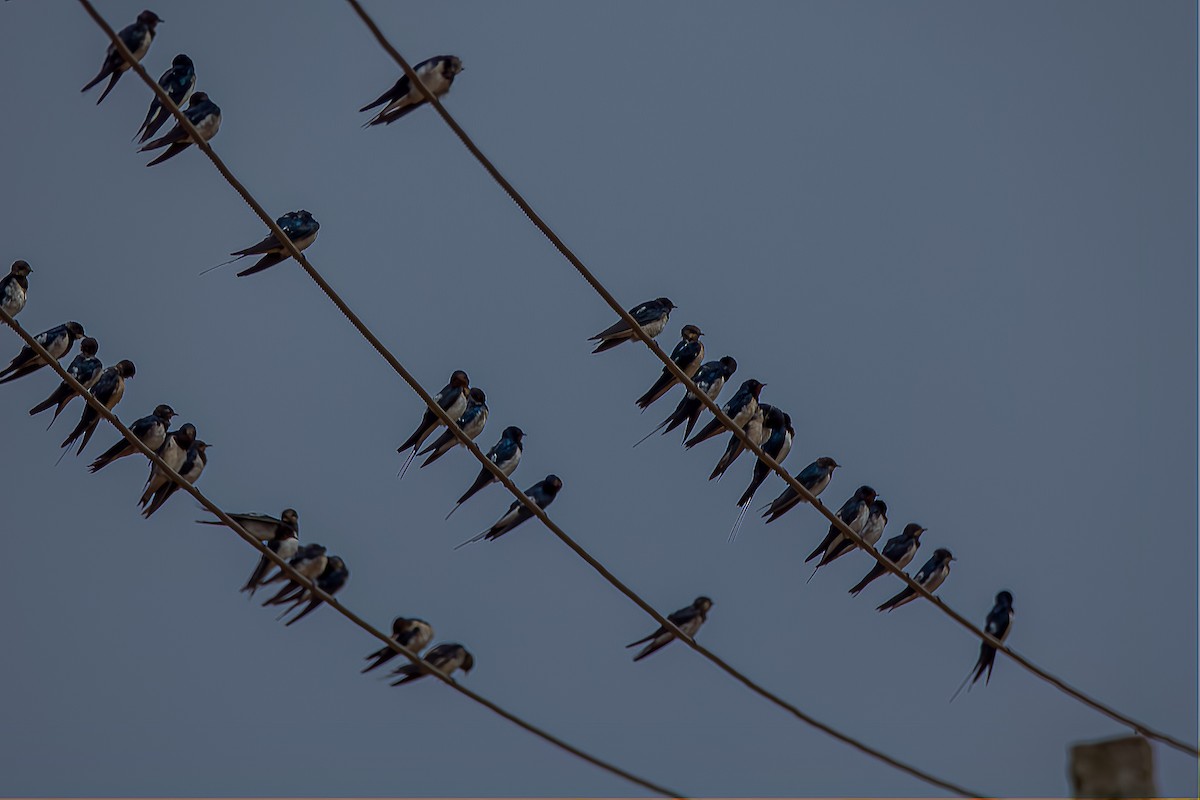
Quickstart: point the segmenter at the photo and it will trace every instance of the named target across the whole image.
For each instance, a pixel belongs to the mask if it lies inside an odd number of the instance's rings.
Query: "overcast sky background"
[[[981,625],[997,590],[1015,593],[1014,648],[1117,708],[1193,742],[1197,732],[1196,303],[1196,13],[1194,3],[385,3],[367,5],[410,61],[453,52],[467,65],[446,102],[462,124],[626,306],[665,294],[680,306],[660,342],[668,350],[685,322],[703,327],[710,359],[729,354],[797,424],[790,469],[829,454],[844,464],[823,499],[835,507],[866,481],[890,504],[889,538],[913,520],[929,527],[918,562],[945,545],[959,558],[940,595]],[[926,795],[935,791],[806,727],[676,644],[635,665],[623,646],[655,625],[535,522],[498,541],[451,551],[506,510],[511,498],[494,485],[442,522],[479,467],[463,450],[397,483],[397,446],[420,418],[423,406],[292,263],[248,279],[200,271],[263,237],[263,227],[196,149],[150,170],[131,144],[151,94],[132,74],[100,105],[79,91],[101,64],[107,40],[75,3],[11,2],[0,8],[3,264],[25,257],[35,269],[22,324],[35,332],[73,318],[99,339],[105,363],[131,357],[139,369],[118,412],[128,421],[167,401],[214,446],[200,488],[230,511],[300,509],[302,539],[327,544],[352,570],[343,602],[383,628],[398,614],[421,616],[477,655],[469,686],[582,747],[683,792],[701,795]],[[819,719],[940,776],[997,795],[1065,795],[1069,745],[1125,731],[1000,658],[990,686],[946,702],[976,657],[977,643],[924,602],[876,614],[897,583],[882,579],[856,600],[845,592],[871,565],[862,554],[845,557],[808,583],[802,560],[827,527],[805,507],[767,528],[749,520],[735,546],[725,540],[753,463],[745,456],[718,486],[705,480],[724,444],[683,451],[674,435],[629,448],[672,409],[679,389],[641,416],[633,404],[661,367],[637,345],[592,357],[585,339],[614,318],[427,109],[385,129],[362,130],[357,109],[393,83],[399,71],[343,3],[214,2],[154,4],[166,22],[144,63],[155,77],[184,51],[225,119],[213,146],[273,215],[307,207],[323,225],[310,259],[431,391],[459,367],[488,393],[492,415],[481,446],[515,423],[530,437],[515,481],[524,488],[553,471],[566,482],[551,516],[663,613],[706,593],[715,601],[702,642]],[[91,477],[82,458],[53,462],[81,407],[76,402],[51,432],[25,412],[58,384],[48,370],[0,389],[5,540],[0,792],[21,795],[630,795],[637,789],[549,747],[429,679],[399,690],[356,672],[376,644],[327,609],[288,629],[238,592],[257,556],[179,495],[148,523],[134,508],[146,469],[131,458]],[[1195,796],[1196,761],[1156,746],[1160,791]],[[100,5],[118,29],[144,6],[123,0]],[[102,426],[85,457],[116,439]],[[755,507],[782,489],[770,478]],[[2,334],[0,358],[20,346]]]

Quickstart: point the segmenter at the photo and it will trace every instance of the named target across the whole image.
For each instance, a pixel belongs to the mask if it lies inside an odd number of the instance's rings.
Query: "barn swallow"
[[[478,437],[485,427],[489,412],[486,402],[486,396],[483,390],[476,387],[470,389],[465,409],[456,421],[458,428],[472,441]],[[421,455],[430,454],[421,464],[421,468],[427,467],[461,443],[453,432],[447,429],[431,444],[416,454]]]
[[[32,271],[30,265],[25,260],[18,260],[13,262],[9,273],[0,280],[0,307],[11,317],[16,317],[23,309],[26,303],[29,286],[28,276]]]
[[[522,456],[524,431],[515,426],[508,426],[502,433],[502,437],[487,453],[486,458],[497,466],[505,476],[511,476],[517,467]],[[453,509],[447,514],[446,520],[468,499],[497,479],[486,467],[482,467],[475,481],[459,499]]]
[[[752,418],[758,407],[758,398],[765,385],[754,379],[744,381],[738,391],[722,408],[724,412],[736,426],[743,427]],[[717,435],[725,429],[720,420],[715,418],[684,444],[686,448],[690,449],[700,443]]]
[[[737,371],[737,363],[734,358],[727,356],[719,360],[702,365],[693,377],[693,382],[709,399],[715,402],[725,383]],[[686,426],[683,438],[687,439],[695,425],[704,407],[701,399],[689,390],[673,412],[653,430],[633,446],[635,447],[643,442],[656,432],[665,428],[662,432],[664,436],[686,421]]]
[[[693,638],[706,620],[708,612],[713,605],[713,601],[701,595],[689,606],[669,614],[666,618],[684,633]],[[655,632],[626,646],[627,649],[649,642],[634,658],[635,663],[665,646],[676,638],[676,634],[661,625]]]
[[[880,554],[892,563],[901,570],[911,562],[920,546],[920,535],[927,530],[917,523],[909,523],[901,534],[888,540]],[[887,572],[886,568],[877,561],[873,567],[860,582],[850,589],[849,593],[853,596],[857,596],[866,586]]]
[[[467,406],[469,391],[469,378],[465,371],[457,370],[452,373],[448,384],[440,390],[435,399],[447,416],[456,420],[461,417]],[[407,458],[398,477],[403,477],[421,445],[439,427],[443,424],[435,413],[427,408],[418,427],[408,439],[396,450],[401,454],[411,448],[411,452]]]
[[[393,620],[391,639],[401,646],[419,655],[421,651],[432,640],[434,633],[431,625],[422,619],[398,617]],[[372,662],[362,669],[360,673],[366,673],[392,660],[398,653],[390,647],[385,646],[364,658]]]
[[[156,453],[172,470],[178,473],[187,457],[188,452],[195,441],[197,432],[194,424],[186,423],[175,431],[167,433]],[[155,463],[151,462],[149,476],[139,503],[139,507],[146,507],[159,489],[172,481]]]
[[[514,500],[508,510],[493,526],[472,538],[455,547],[455,550],[471,543],[485,539],[494,540],[507,533],[533,516],[532,512],[519,500]],[[545,509],[552,503],[563,485],[562,480],[552,473],[524,492],[538,508]]]
[[[284,561],[288,561],[296,555],[299,549],[298,530],[298,516],[294,509],[285,509],[269,540],[264,541],[265,546]],[[250,577],[240,591],[247,592],[252,596],[262,583],[274,562],[264,554],[260,558]],[[247,531],[261,538],[261,531],[252,528],[256,523],[266,527],[266,514],[252,521],[248,528],[239,516],[243,517],[252,515],[230,515],[241,524]]]
[[[872,503],[874,503],[878,496],[875,490],[869,486],[863,485],[837,510],[836,516],[856,534],[860,534],[869,517]],[[805,564],[832,551],[844,536],[838,526],[831,523],[827,535],[823,540],[806,559]]]
[[[290,535],[294,536],[298,535],[298,514],[295,509],[287,508],[281,512],[280,518],[257,512],[249,512],[227,513],[229,517],[239,524],[245,531],[264,543],[268,543],[276,539]],[[214,526],[221,526],[225,524],[219,519],[213,520],[196,520],[197,523]]]
[[[148,51],[156,33],[156,25],[164,21],[148,9],[138,14],[137,21],[120,30],[118,37],[132,55],[135,61],[140,62]],[[131,66],[121,55],[114,44],[109,44],[101,70],[95,78],[82,88],[80,92],[86,92],[107,77],[111,78],[97,101],[98,106],[115,86],[121,77]]]
[[[873,547],[881,538],[888,521],[887,514],[887,504],[882,500],[876,499],[870,505],[868,518],[859,534],[865,543]],[[856,547],[855,543],[845,537],[841,537],[834,546],[827,550],[818,564],[817,568],[825,566]]]
[[[832,457],[820,457],[794,476],[797,481],[816,498],[823,492],[830,482],[833,472],[840,466]],[[767,518],[767,523],[774,521],[796,505],[805,501],[789,484],[781,494],[766,507],[762,516]]]
[[[318,544],[309,544],[299,547],[297,551],[288,561],[288,565],[300,575],[309,580],[315,580],[324,570],[328,561],[326,546]],[[305,590],[304,584],[292,578],[290,573],[278,568],[272,576],[259,582],[259,586],[265,586],[280,582],[286,582],[276,595],[264,602],[263,606],[286,602]]]
[[[372,102],[359,109],[360,113],[371,110],[383,104],[388,103],[378,114],[366,123],[363,127],[392,123],[410,113],[428,102],[418,88],[414,86],[406,74],[401,76],[393,86]],[[439,55],[418,63],[413,69],[429,92],[439,99],[449,91],[455,78],[463,69],[461,59],[450,55]]]
[[[762,447],[764,453],[772,458],[780,466],[790,453],[795,432],[789,415],[774,407],[770,407],[770,411],[764,423],[764,429],[771,432]],[[729,541],[734,541],[754,495],[773,470],[761,458],[756,461],[752,475],[752,480],[738,502],[741,510],[729,537]]]
[[[156,452],[164,443],[171,420],[177,415],[170,405],[160,404],[154,409],[153,413],[138,419],[129,426],[130,431],[149,449]],[[97,472],[116,460],[137,453],[135,447],[123,436],[119,441],[95,459],[89,467],[91,473]]]
[[[193,93],[187,109],[183,112],[205,142],[209,141],[218,133],[221,122],[221,112],[218,106],[209,99],[207,93],[201,91]],[[167,147],[166,151],[146,165],[153,166],[176,156],[194,143],[190,135],[178,122],[168,133],[143,145],[138,152],[148,151]]]
[[[1004,643],[1010,631],[1015,614],[1013,607],[1013,595],[1007,591],[1002,591],[996,595],[995,604],[986,618],[985,631],[1000,642]],[[969,683],[971,687],[986,673],[985,685],[989,684],[997,650],[985,640],[981,645],[978,660],[950,700],[953,701]]]
[[[916,583],[932,594],[944,581],[950,572],[952,561],[956,560],[948,549],[939,548],[913,578]],[[918,594],[910,587],[906,587],[884,603],[877,607],[877,611],[891,611],[912,601]]]
[[[447,643],[433,647],[422,659],[447,676],[460,669],[467,674],[474,668],[474,658],[461,644]],[[397,680],[392,682],[390,686],[396,686],[423,678],[430,674],[422,665],[414,663],[410,663],[394,669],[391,674],[402,676]]]
[[[746,448],[741,438],[731,432],[725,451],[710,474],[709,479],[719,481]],[[770,435],[770,429],[765,428],[764,421],[767,414],[774,407],[767,404],[760,403],[756,411],[742,429],[745,434],[757,445],[762,446]]]
[[[115,365],[104,370],[99,378],[90,390],[91,394],[110,411],[119,403],[123,396],[126,380],[134,377],[136,370],[132,361],[122,360]],[[61,448],[68,448],[77,440],[81,440],[75,455],[79,455],[89,442],[100,420],[100,414],[90,405],[85,405],[78,425],[61,444]]]
[[[252,255],[263,255],[253,266],[236,273],[239,278],[263,271],[290,258],[291,254],[273,232],[253,246],[231,253],[235,258],[204,271],[209,271]],[[275,221],[298,250],[302,251],[308,248],[317,238],[320,226],[310,212],[303,210],[288,212]]]
[[[661,297],[633,307],[628,312],[651,339],[657,337],[665,327],[669,319],[670,312],[677,307],[667,298]],[[628,340],[636,338],[632,328],[623,320],[619,320],[608,328],[589,338],[589,341],[599,341],[592,354],[599,353],[611,349]]]
[[[698,327],[690,324],[684,326],[681,331],[681,340],[674,348],[670,357],[673,363],[689,378],[693,377],[703,361],[705,351],[704,344],[699,340],[703,333]],[[660,376],[645,394],[635,402],[643,411],[667,393],[679,381],[665,366]]]
[[[211,445],[196,439],[187,452],[184,460],[180,468],[175,471],[189,484],[193,484],[198,480],[205,468],[207,461],[206,451]],[[164,505],[167,500],[179,489],[179,484],[168,479],[159,487],[142,513],[147,519]]]
[[[85,336],[83,326],[76,322],[68,322],[37,334],[34,338],[40,344],[56,359],[60,359],[70,351],[76,339]],[[30,374],[47,365],[30,346],[23,346],[21,350],[4,370],[0,372],[0,384],[7,383]]]
[[[96,355],[98,351],[98,342],[94,338],[86,337],[81,341],[80,354],[76,355],[68,367],[67,372],[86,389],[91,389],[99,380],[103,371],[103,365]],[[51,427],[63,410],[76,395],[75,390],[64,381],[47,399],[30,409],[29,414],[33,416],[54,406],[55,410],[47,431]]]
[[[192,60],[186,54],[179,54],[174,57],[171,67],[160,76],[158,84],[167,94],[175,105],[181,108],[191,94],[196,82],[196,77]],[[152,99],[145,119],[134,138],[140,138],[140,143],[144,143],[154,135],[173,115],[161,103],[156,94]]]
[[[330,556],[325,569],[318,577],[315,582],[317,588],[331,597],[341,590],[346,584],[350,573],[343,560],[336,556]],[[311,591],[306,590],[294,601],[292,605],[283,611],[276,619],[282,619],[292,612],[307,599],[308,604],[297,614],[288,621],[284,626],[290,626],[302,619],[324,603],[324,599],[316,595]]]

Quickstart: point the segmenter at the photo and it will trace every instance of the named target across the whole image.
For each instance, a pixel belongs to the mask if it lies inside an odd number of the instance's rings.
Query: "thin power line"
[[[747,448],[766,464],[806,501],[829,520],[831,524],[919,595],[928,600],[977,638],[1003,652],[1028,671],[1097,711],[1129,727],[1140,735],[1156,740],[1194,757],[1200,757],[1200,748],[1152,728],[1088,695],[1036,665],[981,629],[916,582],[852,530],[768,455],[705,394],[680,369],[621,305],[503,175],[419,78],[411,66],[388,40],[357,0],[346,0],[382,47],[395,61],[473,156],[532,223],[634,332],[674,376],[713,413],[723,426],[740,439]]]
[[[603,770],[665,797],[685,797],[676,792],[642,778],[582,750],[517,716],[461,684],[422,658],[418,653],[403,646],[363,619],[293,568],[191,484],[185,480],[134,434],[81,384],[32,336],[19,325],[7,312],[0,308],[0,320],[8,325],[73,389],[96,411],[113,425],[123,437],[181,488],[189,493],[206,509],[217,517],[220,521],[310,592],[359,628],[416,664],[421,664],[429,673],[468,698],[549,743]]]
[[[126,61],[190,135],[194,144],[203,151],[230,185],[265,224],[306,272],[358,331],[402,378],[473,456],[521,503],[564,543],[607,581],[654,619],[703,656],[756,693],[788,711],[806,723],[866,754],[921,780],[959,795],[978,797],[986,796],[935,777],[842,733],[806,714],[797,707],[759,685],[699,644],[630,589],[562,530],[534,503],[460,430],[456,424],[348,306],[316,270],[275,222],[231,173],[208,143],[201,138],[191,123],[140,63],[136,62],[114,31],[87,0],[78,0],[85,10],[106,34]],[[646,336],[634,323],[639,336]]]

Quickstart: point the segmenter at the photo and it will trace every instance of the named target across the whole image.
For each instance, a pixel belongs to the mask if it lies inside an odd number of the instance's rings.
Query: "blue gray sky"
[[[689,321],[704,328],[710,358],[730,354],[797,423],[791,469],[828,454],[844,464],[824,498],[835,506],[866,481],[890,504],[889,537],[915,519],[929,528],[921,558],[945,545],[959,558],[940,595],[980,623],[1000,588],[1015,594],[1014,647],[1088,692],[1193,742],[1197,731],[1196,302],[1196,12],[1194,3],[373,3],[368,8],[409,59],[454,52],[467,65],[446,101],[459,121],[626,305],[665,294],[678,304],[663,346]],[[25,257],[36,270],[22,323],[36,331],[75,318],[100,340],[105,362],[131,357],[139,368],[119,411],[130,419],[168,401],[214,445],[201,488],[229,510],[300,509],[303,539],[328,544],[352,569],[344,602],[383,627],[397,614],[421,616],[478,656],[470,686],[585,748],[682,791],[699,795],[927,795],[931,790],[799,724],[676,644],[635,666],[624,647],[654,625],[535,523],[497,542],[450,550],[504,512],[510,498],[493,486],[442,522],[479,467],[461,450],[397,483],[397,446],[419,419],[422,405],[291,263],[249,279],[200,271],[261,238],[264,228],[196,150],[149,170],[129,142],[149,104],[149,90],[128,76],[99,108],[78,90],[98,69],[107,42],[75,3],[11,2],[2,7],[4,263]],[[491,399],[485,448],[511,423],[530,436],[516,482],[526,487],[553,470],[566,482],[551,516],[663,612],[705,594],[715,599],[703,643],[819,718],[938,775],[996,795],[1064,795],[1069,744],[1123,730],[1001,659],[990,686],[948,703],[978,644],[923,602],[880,616],[891,580],[852,600],[845,592],[870,566],[861,554],[844,558],[807,584],[802,560],[827,529],[810,509],[725,541],[752,464],[744,458],[718,486],[704,480],[722,449],[715,441],[685,453],[673,436],[629,447],[671,409],[675,393],[642,416],[632,403],[660,371],[643,347],[590,356],[585,339],[613,318],[427,109],[385,129],[363,130],[357,109],[392,83],[399,72],[343,3],[213,2],[152,5],[166,21],[145,63],[155,76],[184,51],[225,118],[214,147],[272,213],[308,208],[323,225],[310,259],[431,390],[462,367]],[[7,706],[0,720],[0,793],[24,795],[630,795],[632,787],[559,753],[430,680],[398,690],[356,672],[375,644],[327,609],[288,629],[237,592],[256,556],[226,531],[191,524],[202,513],[180,496],[148,523],[135,514],[145,469],[130,459],[92,477],[73,456],[53,465],[78,406],[49,433],[24,413],[57,385],[44,373],[0,388],[7,569],[0,587]],[[1196,761],[1156,747],[1160,790],[1195,795]],[[144,6],[122,0],[100,4],[117,28]]]

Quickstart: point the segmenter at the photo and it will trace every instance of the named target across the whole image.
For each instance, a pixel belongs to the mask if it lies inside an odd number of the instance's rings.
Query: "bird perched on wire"
[[[118,37],[129,51],[136,62],[140,62],[149,50],[156,32],[156,25],[164,21],[151,11],[145,9],[138,16],[135,22],[125,27],[119,32]],[[112,90],[125,72],[131,68],[131,64],[127,62],[118,50],[115,44],[110,44],[100,71],[95,78],[82,88],[80,92],[86,92],[107,77],[111,79],[96,102],[98,106]]]
[[[505,514],[490,528],[455,547],[455,550],[471,543],[485,539],[494,540],[507,533],[531,518],[533,514],[520,500],[514,500]],[[525,495],[539,508],[545,509],[553,502],[563,485],[562,480],[552,473],[525,491]]]
[[[461,644],[446,643],[435,646],[423,657],[423,661],[431,665],[447,676],[461,669],[464,673],[468,673],[474,668],[474,658]],[[409,663],[395,669],[391,674],[402,676],[397,680],[392,682],[390,686],[397,686],[417,680],[431,674],[421,663]]]
[[[15,317],[22,311],[26,304],[29,287],[28,275],[33,271],[27,261],[17,260],[11,265],[9,273],[0,279],[0,307],[11,317]]]
[[[295,555],[288,559],[288,566],[301,576],[310,580],[314,580],[323,573],[328,563],[327,548],[319,544],[309,544],[299,547]],[[258,584],[263,587],[285,581],[283,588],[261,605],[265,606],[273,605],[292,600],[307,588],[304,584],[292,577],[290,573],[282,569],[277,569],[273,575]]]
[[[731,420],[736,427],[744,427],[751,419],[758,409],[758,399],[765,385],[754,379],[745,380],[735,395],[723,406],[722,410]],[[684,444],[686,449],[690,449],[698,444],[715,436],[726,429],[719,419],[715,418]]]
[[[766,416],[774,407],[768,404],[760,403],[756,411],[742,428],[743,433],[753,442],[760,447],[764,445],[771,432],[764,424]],[[730,433],[726,449],[710,474],[709,479],[719,481],[746,448],[742,439],[734,433]]]
[[[272,231],[264,239],[248,248],[231,253],[234,258],[205,270],[203,274],[252,255],[263,255],[253,266],[236,273],[239,278],[263,271],[291,257],[290,251]],[[275,221],[299,251],[303,251],[315,242],[320,226],[311,213],[303,209],[298,211],[288,212]]]
[[[511,476],[519,464],[523,451],[524,432],[516,426],[510,426],[505,428],[500,439],[485,455],[505,476]],[[454,507],[447,515],[446,520],[468,499],[476,493],[497,480],[488,467],[482,467],[475,481],[459,499]]]
[[[863,485],[838,509],[835,516],[856,534],[860,534],[869,517],[871,506],[878,496],[875,490],[869,486]],[[837,525],[831,523],[826,537],[808,556],[804,561],[807,563],[829,552],[836,547],[843,537],[843,533]]]
[[[706,363],[699,368],[693,377],[693,381],[703,394],[715,402],[725,383],[736,371],[738,366],[736,360],[728,355],[719,360]],[[689,390],[670,415],[653,430],[635,444],[634,448],[660,430],[665,435],[686,422],[683,438],[686,440],[691,433],[704,407],[701,399]]]
[[[651,339],[657,337],[665,327],[669,319],[670,314],[676,307],[669,298],[661,297],[630,308],[628,312]],[[588,339],[599,342],[592,353],[599,353],[613,348],[635,337],[633,328],[622,319]]]
[[[333,596],[343,588],[348,580],[349,571],[345,564],[344,560],[337,556],[330,556],[323,571],[314,581],[316,588],[328,595]],[[282,619],[290,614],[304,602],[308,603],[302,610],[288,621],[285,626],[289,626],[302,619],[324,603],[324,599],[308,588],[303,588],[301,592],[294,598],[291,605],[278,615],[277,619]]]
[[[469,395],[469,378],[464,370],[456,370],[451,374],[448,384],[441,389],[434,399],[450,419],[458,420],[466,409]],[[433,410],[427,408],[417,428],[408,439],[397,448],[397,452],[402,453],[411,448],[411,452],[406,459],[398,477],[403,477],[412,461],[417,456],[417,451],[429,436],[443,424]]]
[[[894,565],[901,570],[911,562],[920,546],[920,535],[927,530],[917,523],[909,523],[901,534],[888,540],[880,554]],[[887,572],[886,567],[877,562],[862,580],[848,591],[852,596],[856,596],[872,582]]]
[[[998,593],[995,598],[995,604],[986,618],[985,631],[1003,644],[1008,637],[1015,614],[1013,607],[1013,595],[1006,590]],[[986,673],[985,685],[989,684],[996,654],[996,648],[984,640],[980,646],[980,651],[977,661],[962,683],[951,698],[951,703],[964,688],[968,688],[968,681],[971,688]]]
[[[188,107],[183,113],[188,120],[197,131],[203,141],[210,141],[219,131],[222,118],[220,108],[210,100],[206,92],[195,92],[191,97]],[[195,143],[191,135],[179,122],[164,136],[149,141],[140,148],[139,152],[150,151],[167,147],[165,152],[148,163],[147,167],[156,165],[176,156]]]
[[[91,389],[99,380],[103,371],[103,364],[96,356],[98,352],[98,343],[96,339],[86,336],[80,343],[80,353],[76,355],[68,367],[67,372],[86,389]],[[30,409],[29,414],[32,416],[54,407],[54,413],[47,430],[51,427],[64,409],[77,394],[74,388],[64,380],[55,391],[45,400]]]
[[[790,415],[770,406],[770,410],[764,422],[764,432],[770,432],[762,446],[763,452],[781,466],[790,452],[795,434]],[[772,471],[768,464],[760,458],[756,460],[752,475],[752,480],[737,503],[741,510],[728,539],[735,540],[743,520],[755,493]]]
[[[265,543],[269,542],[281,536],[289,533],[294,534],[298,533],[298,514],[295,509],[285,508],[278,518],[271,515],[257,512],[247,512],[227,513],[227,516],[234,520],[248,533]],[[201,524],[213,526],[222,526],[226,524],[219,519],[213,520],[196,520],[197,524]]]
[[[840,465],[831,457],[820,457],[808,465],[794,477],[815,499],[827,488],[833,473]],[[799,493],[789,484],[777,498],[759,510],[764,510],[763,516],[767,523],[774,521],[796,505],[807,501],[800,497]]]
[[[367,127],[382,124],[390,124],[428,103],[418,87],[413,85],[406,73],[400,77],[393,86],[373,101],[359,109],[360,113],[369,111],[385,103],[385,107],[362,127]],[[439,55],[418,63],[413,69],[423,84],[433,96],[439,98],[448,93],[456,76],[464,69],[460,58],[450,55]]]
[[[687,377],[692,378],[700,367],[705,353],[704,344],[699,340],[703,333],[697,326],[688,324],[681,329],[681,341],[676,345],[671,354],[670,359]],[[674,374],[665,366],[656,382],[635,402],[643,411],[667,393],[678,381]]]
[[[192,60],[186,54],[178,54],[173,59],[172,66],[160,76],[158,83],[174,104],[181,108],[191,94],[196,82],[196,76]],[[134,138],[143,143],[152,138],[173,114],[163,106],[157,95],[154,95],[145,118]]]
[[[193,424],[187,422],[175,431],[168,432],[163,442],[157,450],[156,455],[178,474],[187,458],[188,452],[196,440],[197,430]],[[147,506],[158,491],[171,480],[156,463],[151,462],[149,476],[138,504],[143,508]]]
[[[707,614],[713,604],[712,599],[702,596],[695,599],[691,605],[668,615],[667,619],[689,637],[694,637],[707,618]],[[634,658],[635,662],[641,660],[665,646],[676,638],[676,633],[661,625],[655,632],[626,646],[627,649],[649,642]]]
[[[489,412],[484,391],[476,387],[469,390],[467,405],[465,409],[455,422],[458,428],[472,441],[480,435],[485,427]],[[426,467],[438,460],[455,447],[462,443],[451,430],[447,429],[431,444],[416,454],[429,456],[421,463],[421,468]]]
[[[140,418],[129,425],[130,431],[149,449],[157,452],[164,442],[171,421],[177,414],[170,405],[160,404],[154,410],[152,414]],[[120,440],[94,460],[88,468],[91,473],[97,472],[120,458],[135,454],[138,450],[123,436]]]
[[[950,551],[940,547],[912,579],[928,592],[932,593],[942,584],[950,572],[951,562],[955,560]],[[877,607],[877,611],[891,611],[912,601],[917,595],[916,591],[908,586],[883,603]]]
[[[200,477],[205,468],[207,461],[206,449],[211,445],[197,439],[187,451],[184,461],[177,472],[188,484],[194,484]],[[167,500],[179,489],[179,484],[168,478],[155,492],[141,514],[147,519],[164,505]]]
[[[431,625],[424,620],[413,618],[396,617],[393,622],[391,639],[401,646],[419,655],[422,649],[427,646],[434,636],[434,631]],[[372,662],[362,669],[360,673],[366,673],[390,661],[399,654],[390,647],[384,646],[364,658]]]
[[[85,336],[83,326],[74,321],[53,327],[34,336],[35,341],[48,351],[55,360],[60,359],[68,353],[76,340]],[[9,365],[0,372],[0,384],[7,383],[28,375],[44,367],[46,363],[32,347],[25,345],[11,361]]]
[[[134,363],[128,360],[121,360],[116,365],[106,368],[90,390],[91,395],[110,411],[121,401],[125,390],[125,381],[134,377],[137,372]],[[85,405],[79,422],[74,430],[62,441],[61,448],[69,448],[76,440],[81,441],[75,455],[79,455],[87,445],[95,431],[100,419],[100,414],[90,405]]]
[[[864,543],[873,547],[881,538],[888,521],[887,514],[887,504],[882,500],[877,499],[871,502],[868,517],[859,534]],[[825,551],[815,570],[825,566],[858,546],[851,540],[843,536]]]
[[[265,546],[282,560],[288,561],[296,555],[299,549],[298,530],[298,516],[296,510],[285,508],[269,539],[264,540]],[[261,585],[274,562],[264,554],[260,557],[259,561],[251,575],[240,591],[247,592],[252,596]],[[261,538],[262,532],[248,528],[237,516],[233,517],[249,532]]]

